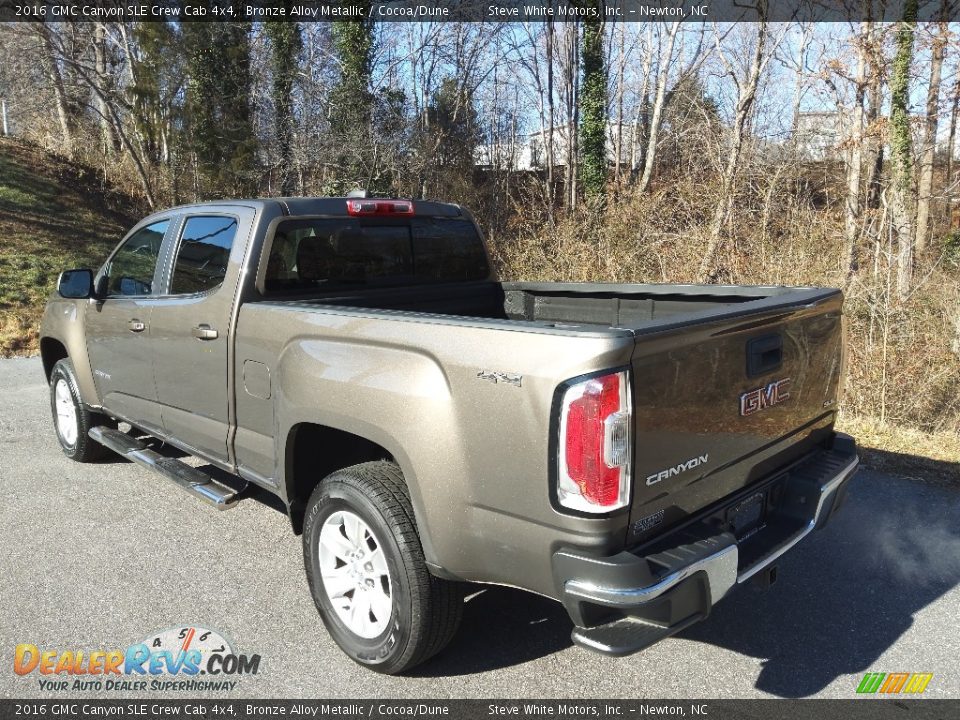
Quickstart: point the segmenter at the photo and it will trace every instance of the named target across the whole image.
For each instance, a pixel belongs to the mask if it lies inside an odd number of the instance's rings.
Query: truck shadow
[[[853,480],[847,504],[827,528],[811,536],[780,564],[780,581],[766,592],[744,587],[716,607],[708,621],[692,627],[678,637],[719,646],[764,661],[755,688],[784,698],[804,697],[816,694],[840,676],[873,670],[920,670],[927,667],[922,653],[916,656],[917,668],[874,668],[874,663],[912,626],[914,615],[960,583],[960,497],[957,490],[909,480],[892,479],[865,470]],[[948,463],[941,463],[940,478],[952,470]],[[857,680],[851,680],[851,694]]]
[[[960,583],[960,489],[902,479],[892,479],[865,470],[853,480],[845,507],[824,530],[814,533],[779,563],[779,582],[764,592],[751,585],[739,588],[715,608],[709,619],[676,636],[763,660],[755,688],[786,699],[814,695],[839,677],[871,670],[931,670],[922,655],[916,656],[917,668],[878,668],[873,665],[912,625],[914,615]],[[511,589],[489,587],[467,601],[461,630],[449,649],[411,674],[421,677],[453,676],[496,670],[532,661],[570,647],[571,623],[559,603]],[[645,667],[635,658],[606,658],[590,654],[585,661],[599,672],[623,671],[625,681]],[[670,640],[649,652],[684,654],[693,650],[687,643]]]
[[[571,646],[570,633],[573,626],[566,612],[559,603],[527,592],[510,588],[477,586],[470,588],[460,629],[450,646],[444,652],[409,673],[411,677],[438,677],[474,674],[514,666],[552,654]]]
[[[762,592],[749,585],[740,588],[715,607],[709,618],[678,635],[678,639],[708,644],[763,661],[754,688],[779,697],[797,698],[815,695],[841,676],[874,671],[932,671],[922,653],[916,657],[917,668],[878,667],[874,664],[913,624],[914,615],[960,584],[960,487],[957,464],[923,460],[921,480],[888,477],[866,469],[852,481],[847,502],[828,527],[813,534],[779,562],[778,583]],[[514,589],[476,585],[470,588],[461,629],[448,650],[410,673],[415,677],[458,676],[497,670],[531,662],[571,647],[571,622],[559,603]],[[645,666],[635,658],[615,659],[585,653],[582,661],[600,672],[621,671],[627,679]],[[284,513],[283,503],[267,492],[251,486],[245,496]],[[649,653],[689,654],[690,646],[672,638]],[[207,465],[202,468],[228,486],[237,480]],[[882,452],[892,466],[904,468],[904,457]],[[167,446],[164,451],[175,457],[184,455]],[[112,462],[128,462],[114,455]]]

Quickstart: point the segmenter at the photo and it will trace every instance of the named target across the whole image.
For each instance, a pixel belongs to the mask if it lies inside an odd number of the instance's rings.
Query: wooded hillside
[[[9,132],[95,172],[99,182],[136,199],[129,214],[195,199],[244,196],[341,194],[355,187],[403,197],[434,197],[470,205],[488,234],[505,278],[836,285],[847,290],[851,343],[846,414],[936,432],[960,433],[960,221],[955,140],[960,109],[960,40],[952,23],[916,23],[916,3],[909,0],[901,23],[768,24],[760,4],[756,22],[722,26],[686,23],[604,24],[599,22],[529,23],[115,23],[10,25],[0,28],[0,94],[7,106]]]

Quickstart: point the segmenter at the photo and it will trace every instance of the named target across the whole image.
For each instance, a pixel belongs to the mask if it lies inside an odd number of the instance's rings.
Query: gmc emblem
[[[769,383],[765,386],[745,392],[740,397],[740,416],[747,416],[769,407],[785,401],[790,398],[789,386],[791,382],[790,377]]]

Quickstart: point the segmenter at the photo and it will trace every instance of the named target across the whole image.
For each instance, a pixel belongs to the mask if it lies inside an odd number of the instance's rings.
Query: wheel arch
[[[384,460],[396,463],[400,468],[409,491],[421,541],[428,565],[438,573],[442,572],[434,561],[435,556],[415,475],[405,454],[388,438],[375,437],[316,422],[304,421],[292,425],[286,434],[283,455],[283,488],[293,531],[297,534],[302,534],[305,507],[310,495],[318,483],[333,472],[365,462]]]
[[[80,395],[85,405],[94,408],[100,407],[100,400],[87,352],[84,330],[83,315],[84,307],[79,307],[74,301],[56,300],[47,305],[42,323],[39,343],[41,359],[45,377],[48,382],[54,366],[60,360],[69,359],[73,368]]]
[[[69,357],[66,346],[58,339],[51,337],[44,337],[40,339],[40,352],[45,378],[49,382],[53,368],[60,360],[65,359]]]

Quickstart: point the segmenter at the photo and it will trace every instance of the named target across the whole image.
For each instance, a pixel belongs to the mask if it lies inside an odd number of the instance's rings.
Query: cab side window
[[[110,296],[139,296],[151,294],[154,275],[164,235],[169,224],[167,219],[141,229],[131,236],[116,252],[104,271],[108,278],[107,291]]]
[[[178,249],[170,289],[170,294],[190,294],[204,292],[215,289],[221,285],[224,279],[232,246],[237,232],[238,222],[236,218],[219,216],[194,216],[188,218],[185,224]]]

